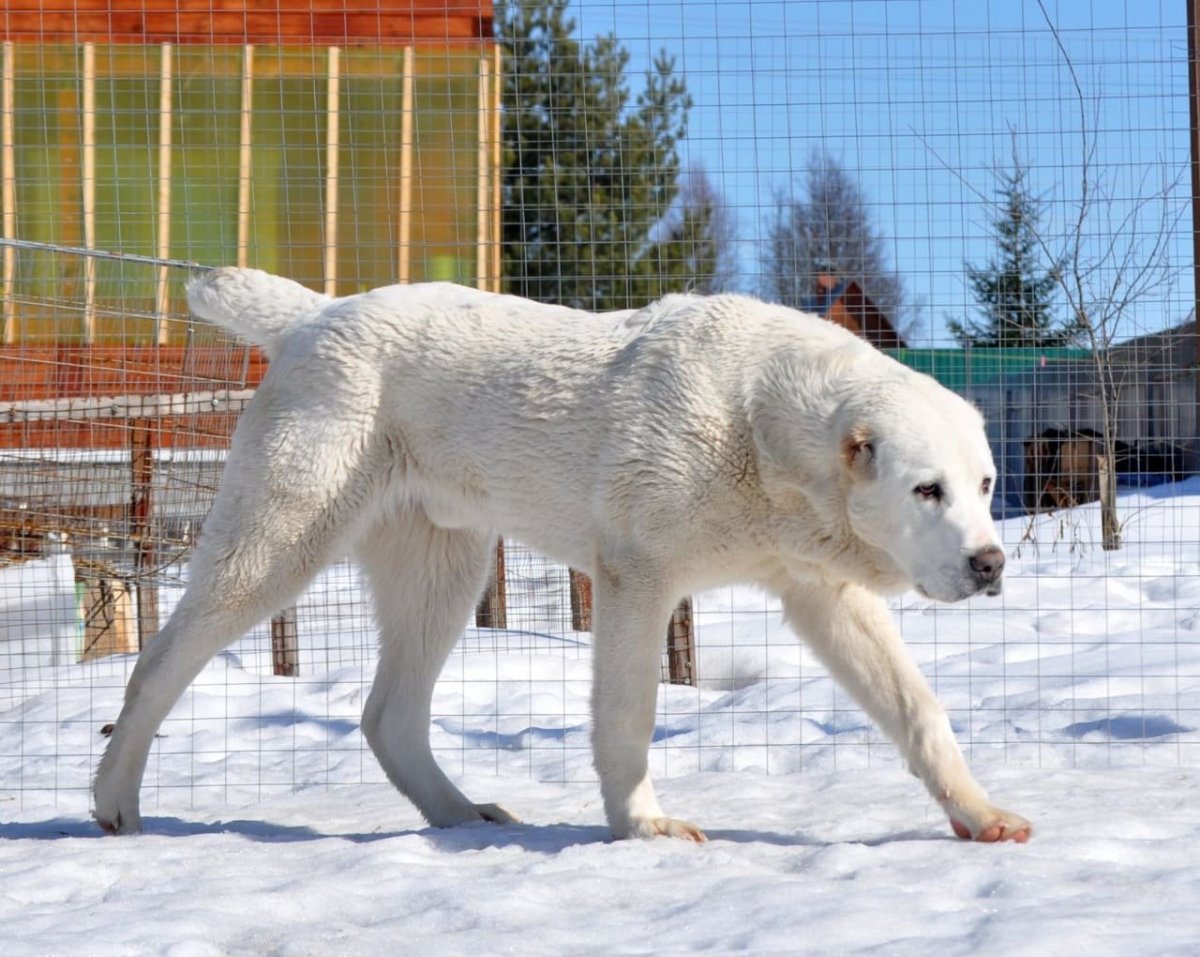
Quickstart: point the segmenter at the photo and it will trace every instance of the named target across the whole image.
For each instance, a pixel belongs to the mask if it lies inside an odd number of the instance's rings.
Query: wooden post
[[[592,631],[592,583],[587,575],[575,569],[569,569],[570,594],[572,623],[573,630],[587,632]]]
[[[339,162],[340,98],[340,48],[331,45],[328,49],[327,60],[326,146],[325,205],[324,213],[323,288],[326,295],[336,297],[337,281]]]
[[[476,626],[482,628],[507,629],[506,600],[506,581],[504,547],[504,541],[501,537],[496,544],[493,574],[476,610]]]
[[[15,70],[13,42],[5,42],[0,47],[0,55],[3,59],[0,65],[0,232],[6,240],[16,239],[15,137],[14,126]],[[16,341],[16,322],[14,302],[15,248],[6,245],[0,252],[0,341],[8,345]]]
[[[158,595],[157,586],[152,579],[157,570],[158,560],[153,524],[154,510],[154,440],[151,420],[139,419],[131,422],[131,461],[132,495],[129,512],[130,537],[135,547],[135,578],[137,585],[138,646],[139,650],[158,632]]]
[[[114,579],[100,578],[83,580],[82,587],[83,647],[78,661],[88,661],[115,654],[138,652],[138,632],[128,584]]]
[[[478,63],[477,120],[477,161],[476,284],[479,290],[491,289],[490,272],[491,255],[489,246],[490,234],[490,209],[491,195],[488,167],[491,156],[488,141],[491,126],[489,112],[491,103],[490,86],[490,63],[487,56],[482,56]]]
[[[295,606],[291,606],[273,617],[271,623],[272,660],[274,676],[297,677],[299,672],[298,626]]]
[[[172,84],[174,51],[171,44],[163,44],[161,49],[159,103],[159,143],[158,158],[156,254],[162,260],[168,260],[170,253],[172,131]],[[158,345],[167,345],[169,328],[166,319],[168,309],[169,267],[165,262],[157,268],[155,300],[155,321],[154,342]]]
[[[497,45],[494,51],[494,59],[492,75],[492,119],[493,123],[492,146],[492,164],[489,171],[493,181],[493,193],[491,209],[493,223],[492,238],[492,261],[493,291],[503,293],[502,269],[503,222],[501,213],[502,205],[502,177],[503,161],[502,142],[503,138],[502,117],[502,70],[501,47]]]
[[[82,209],[84,246],[88,251],[96,248],[96,177],[95,48],[93,43],[84,43],[82,49]],[[90,345],[94,343],[96,332],[96,259],[89,255],[84,257],[84,294],[82,328],[83,342]]]
[[[412,46],[404,48],[402,64],[402,96],[401,117],[399,202],[397,247],[398,245],[397,281],[402,284],[409,283],[411,275],[411,237],[413,168],[414,52]]]
[[[238,189],[236,224],[236,266],[243,267],[249,265],[249,239],[251,204],[252,166],[252,129],[254,58],[254,45],[244,45],[243,51],[240,98]]]
[[[697,679],[695,660],[693,609],[691,597],[684,599],[676,608],[672,616],[667,639],[668,673],[669,683],[695,686]]]

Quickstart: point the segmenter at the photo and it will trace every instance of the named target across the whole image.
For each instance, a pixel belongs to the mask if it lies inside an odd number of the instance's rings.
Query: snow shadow
[[[1164,715],[1122,715],[1084,722],[1077,722],[1064,728],[1062,732],[1073,739],[1081,739],[1090,734],[1097,733],[1114,740],[1139,740],[1157,738],[1175,734],[1191,732],[1195,729],[1180,725]]]

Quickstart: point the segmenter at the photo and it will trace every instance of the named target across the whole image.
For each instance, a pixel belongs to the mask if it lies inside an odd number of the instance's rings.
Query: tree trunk
[[[1109,447],[1101,458],[1099,465],[1099,486],[1102,534],[1102,548],[1107,551],[1119,550],[1122,545],[1121,526],[1118,518],[1116,502],[1117,494],[1117,476],[1112,448],[1113,443],[1106,443]]]

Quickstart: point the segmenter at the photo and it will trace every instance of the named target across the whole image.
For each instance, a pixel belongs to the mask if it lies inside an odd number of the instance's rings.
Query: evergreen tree
[[[1025,170],[1015,155],[1013,170],[996,174],[1000,180],[998,213],[992,224],[997,253],[983,269],[967,263],[967,275],[973,296],[978,304],[979,320],[947,320],[948,330],[959,343],[983,347],[1048,347],[1068,345],[1077,338],[1079,330],[1072,324],[1057,322],[1054,315],[1054,298],[1059,285],[1058,264],[1042,269],[1038,228],[1042,210],[1041,202],[1029,192]]]
[[[679,190],[680,164],[677,148],[686,131],[686,120],[691,101],[683,81],[674,75],[674,61],[660,52],[646,78],[645,90],[633,97],[624,73],[630,56],[611,34],[582,45],[572,37],[576,25],[567,16],[567,0],[514,0],[496,5],[497,32],[504,53],[503,114],[503,272],[506,291],[538,300],[597,311],[640,306],[664,293],[684,289],[695,284],[694,225],[681,233],[663,226]]]
[[[805,172],[803,196],[792,199],[782,192],[776,193],[774,221],[768,225],[763,270],[764,294],[768,299],[801,309],[808,308],[822,276],[827,275],[839,280],[856,280],[877,307],[898,330],[913,316],[906,316],[906,295],[901,276],[887,266],[886,241],[871,222],[871,214],[860,187],[842,165],[821,149],[811,154]]]

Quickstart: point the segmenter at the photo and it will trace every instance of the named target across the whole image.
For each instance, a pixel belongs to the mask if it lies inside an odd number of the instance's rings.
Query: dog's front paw
[[[112,834],[132,834],[141,832],[142,824],[136,795],[132,800],[123,802],[103,793],[98,785],[95,794],[95,804],[93,816],[99,826],[106,832]]]
[[[520,823],[520,819],[506,809],[496,804],[475,804],[474,809],[484,821],[497,824],[515,824]]]
[[[1029,821],[1018,815],[990,806],[972,815],[951,813],[950,822],[954,833],[962,839],[988,843],[1011,841],[1024,844],[1032,836],[1032,826]]]
[[[127,787],[116,780],[116,776],[103,761],[95,781],[93,817],[103,830],[111,834],[124,834],[139,833],[142,829],[138,791]]]
[[[699,844],[707,841],[706,835],[693,823],[666,817],[633,817],[621,828],[614,827],[614,836],[618,839],[667,837],[689,840]]]

